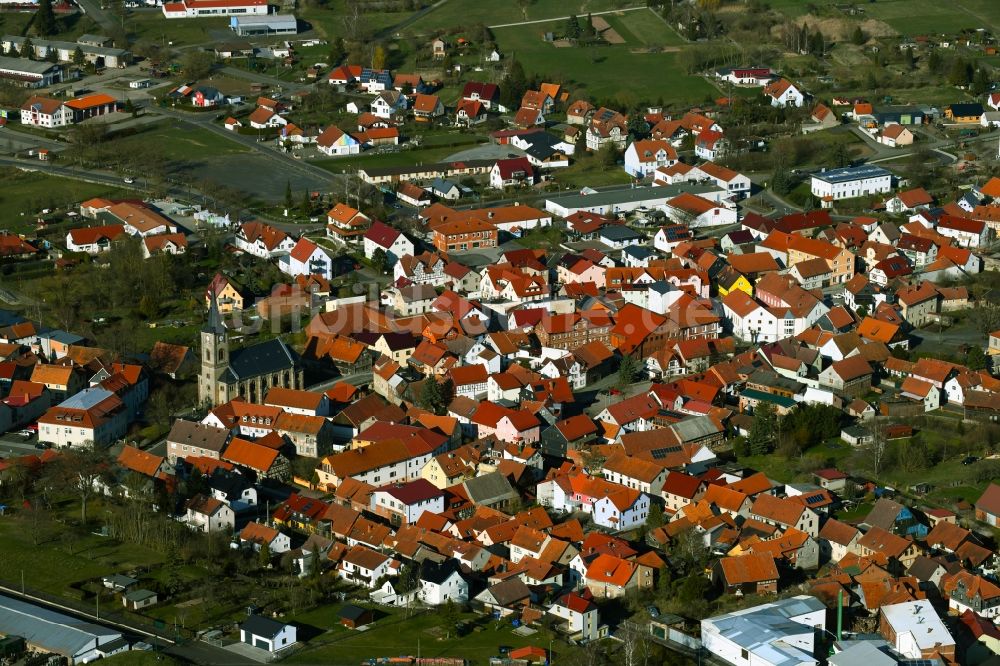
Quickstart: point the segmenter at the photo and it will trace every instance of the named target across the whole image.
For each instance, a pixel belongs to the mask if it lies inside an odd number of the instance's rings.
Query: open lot
[[[143,39],[166,45],[181,46],[200,44],[207,44],[217,41],[220,35],[234,35],[229,30],[229,19],[224,17],[175,19],[166,19],[160,10],[131,10],[124,19],[124,27],[132,41]]]
[[[60,525],[50,522],[34,525],[30,517],[8,517],[0,517],[0,560],[4,563],[1,574],[6,583],[19,582],[23,571],[25,584],[29,587],[60,596],[72,584],[140,566],[153,565],[163,562],[163,554],[151,549],[121,543],[111,539],[90,535],[84,537],[74,536],[71,543],[59,544]],[[91,515],[97,515],[98,502],[91,505]]]
[[[529,638],[513,633],[510,621],[495,621],[490,618],[471,614],[462,614],[462,620],[476,622],[474,629],[458,638],[453,627],[449,638],[439,615],[431,611],[406,619],[401,609],[377,609],[377,621],[366,631],[350,631],[339,624],[337,613],[341,606],[331,605],[290,618],[300,625],[300,632],[311,633],[315,636],[305,649],[292,655],[286,662],[315,664],[320,663],[355,664],[372,657],[393,657],[403,655],[415,655],[419,652],[422,657],[462,657],[474,664],[487,664],[490,656],[497,656],[500,645],[515,647],[531,645],[547,648],[550,636],[544,630]],[[570,649],[561,640],[556,649],[556,658]]]
[[[0,228],[16,233],[31,233],[35,227],[35,215],[43,208],[62,208],[93,197],[120,197],[126,194],[122,189],[53,176],[35,172],[27,172],[12,168],[0,168],[0,182],[4,183],[0,191],[0,204],[4,211],[4,220],[0,224]]]
[[[630,44],[606,46],[557,48],[542,39],[546,23],[495,29],[494,34],[501,49],[516,56],[530,74],[535,74],[547,80],[561,83],[573,92],[595,99],[611,99],[627,105],[643,100],[655,100],[659,98],[675,103],[700,103],[718,91],[701,77],[688,75],[681,67],[677,53],[634,53]],[[623,72],[628,74],[628,84],[623,84]],[[650,20],[660,20],[649,15]]]
[[[450,155],[463,149],[453,146],[447,146],[391,153],[377,154],[369,153],[356,156],[320,159],[312,161],[314,165],[327,170],[333,173],[352,172],[362,167],[391,167],[443,161]]]
[[[250,151],[238,143],[205,129],[180,122],[169,121],[154,129],[115,140],[115,145],[124,150],[132,150],[141,151],[143,146],[153,144],[159,146],[162,156],[170,161],[198,161],[213,157],[246,154]]]

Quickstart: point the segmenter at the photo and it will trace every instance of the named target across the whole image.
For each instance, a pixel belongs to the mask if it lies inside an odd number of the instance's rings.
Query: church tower
[[[220,386],[219,380],[229,363],[229,345],[226,331],[218,306],[216,295],[212,293],[207,322],[202,328],[200,334],[201,358],[201,368],[199,376],[199,403],[213,406],[226,401],[229,397],[219,394],[225,392],[224,385]]]

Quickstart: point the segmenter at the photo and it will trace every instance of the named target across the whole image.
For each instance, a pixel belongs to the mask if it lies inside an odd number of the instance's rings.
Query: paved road
[[[65,149],[68,147],[66,143],[60,141],[39,136],[29,132],[20,131],[9,126],[0,129],[0,141],[10,140],[16,144],[24,145],[30,148],[36,147],[45,148],[53,152],[57,152]]]
[[[569,19],[569,16],[561,16],[542,19],[532,20],[511,23],[491,25],[487,27],[491,29],[546,23],[558,21],[565,21]],[[623,12],[648,9],[644,4],[643,6],[629,7],[619,9],[594,12],[591,13],[592,17],[606,14],[616,14]]]
[[[111,34],[115,29],[121,25],[119,20],[112,16],[108,11],[101,9],[101,0],[77,0],[77,4],[84,13],[98,24],[107,34]]]

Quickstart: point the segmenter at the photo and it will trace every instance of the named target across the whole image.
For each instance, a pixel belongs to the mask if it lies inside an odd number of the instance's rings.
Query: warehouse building
[[[94,64],[96,67],[123,68],[131,64],[132,54],[124,49],[110,47],[93,43],[100,36],[92,35],[85,35],[75,42],[42,39],[33,37],[31,41],[33,56],[36,60],[47,60],[51,52],[59,62],[72,62],[76,49],[80,49],[86,62]],[[25,36],[5,35],[0,39],[0,44],[7,53],[12,47],[16,48],[22,58],[27,58],[27,54],[22,52]]]
[[[0,635],[22,637],[29,648],[61,655],[72,664],[85,663],[121,652],[128,651],[129,645],[120,632],[10,597],[0,595]]]
[[[232,16],[230,20],[230,27],[238,35],[242,37],[253,36],[280,35],[295,35],[298,31],[297,18],[292,15],[276,15],[252,16]]]
[[[63,69],[60,65],[47,62],[42,62],[19,58],[0,56],[0,79],[5,80],[14,85],[30,88],[36,88],[43,87],[58,83],[63,80]]]

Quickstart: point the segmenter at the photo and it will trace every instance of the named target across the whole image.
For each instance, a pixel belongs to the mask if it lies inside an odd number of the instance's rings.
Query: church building
[[[210,302],[208,320],[200,332],[201,350],[201,370],[199,376],[199,402],[212,406],[225,403],[239,396],[253,403],[261,402],[270,388],[276,386],[293,389],[304,389],[304,378],[298,355],[281,340],[276,338],[247,347],[230,351],[228,335],[221,316],[217,300],[213,295]]]

